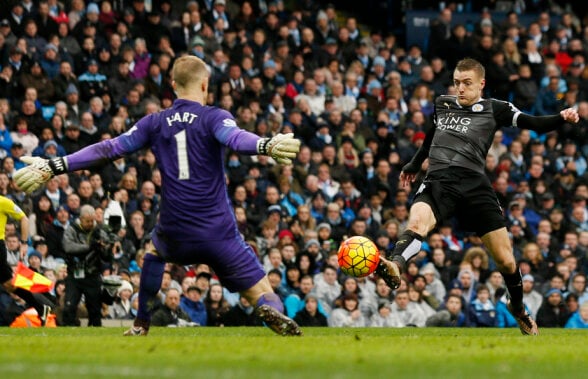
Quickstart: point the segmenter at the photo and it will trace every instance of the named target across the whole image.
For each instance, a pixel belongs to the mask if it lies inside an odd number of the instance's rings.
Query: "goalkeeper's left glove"
[[[33,192],[53,177],[67,172],[67,163],[65,159],[61,157],[58,157],[50,159],[45,159],[37,157],[22,156],[20,160],[29,165],[17,171],[13,176],[13,178],[18,187],[25,192],[29,193]]]
[[[280,164],[292,164],[292,158],[295,158],[300,149],[300,140],[293,137],[293,133],[289,133],[285,134],[278,134],[271,138],[261,138],[257,144],[257,150],[260,155],[269,155]]]

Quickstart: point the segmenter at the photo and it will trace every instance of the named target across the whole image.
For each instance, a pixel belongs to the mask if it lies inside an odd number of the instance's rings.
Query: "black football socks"
[[[395,246],[391,259],[396,262],[400,264],[401,271],[405,273],[406,267],[406,262],[419,253],[421,249],[422,243],[424,237],[415,232],[411,230],[407,229],[400,236]]]
[[[519,270],[517,266],[516,272],[510,274],[502,273],[505,280],[506,285],[510,299],[512,309],[516,312],[522,311],[524,307],[523,303],[523,299],[522,278]]]

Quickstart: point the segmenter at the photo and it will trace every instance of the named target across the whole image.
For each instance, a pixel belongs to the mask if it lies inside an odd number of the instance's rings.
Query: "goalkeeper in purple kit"
[[[302,335],[301,331],[295,322],[283,314],[283,305],[273,290],[254,252],[239,234],[226,187],[223,160],[225,146],[240,153],[269,155],[281,164],[289,164],[299,150],[300,142],[290,134],[279,134],[271,138],[262,138],[239,128],[230,112],[215,107],[205,106],[208,89],[209,74],[203,61],[193,56],[183,56],[176,61],[172,70],[173,86],[178,98],[171,108],[144,117],[124,134],[116,138],[95,144],[62,158],[44,159],[36,157],[22,157],[28,166],[15,173],[14,178],[18,186],[26,192],[34,191],[55,175],[91,167],[149,146],[156,156],[162,175],[162,196],[159,220],[152,234],[152,241],[155,249],[145,256],[140,282],[138,314],[133,326],[124,335],[147,335],[151,317],[150,306],[159,290],[166,261],[182,264],[206,263],[212,267],[224,286],[233,292],[239,292],[252,304],[256,305],[256,314],[275,332],[282,335]]]

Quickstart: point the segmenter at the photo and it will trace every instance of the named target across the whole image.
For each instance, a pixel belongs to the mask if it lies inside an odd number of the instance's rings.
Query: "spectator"
[[[131,311],[131,298],[133,294],[133,288],[131,284],[127,280],[123,280],[117,290],[117,296],[112,306],[109,307],[109,317],[113,319],[134,319],[134,316]]]
[[[473,272],[466,268],[460,270],[458,274],[456,279],[454,279],[452,283],[456,283],[460,287],[463,292],[463,296],[465,301],[465,305],[469,306],[470,302],[476,298],[476,293],[475,289],[477,284],[478,284],[475,280]],[[450,286],[453,287],[453,285]]]
[[[548,277],[549,273],[549,265],[542,255],[540,246],[534,242],[530,242],[523,248],[522,259],[528,261],[531,268],[531,272],[537,279],[537,281],[542,282]],[[543,235],[537,235],[537,242],[546,237]]]
[[[89,106],[85,103],[80,101],[79,91],[75,83],[68,83],[65,91],[65,95],[67,106],[67,114],[66,125],[74,125],[78,126],[80,121],[80,116]]]
[[[566,323],[565,328],[588,329],[588,303],[583,303],[580,307],[578,311],[572,314]]]
[[[261,326],[261,321],[254,315],[254,307],[250,305],[250,304],[244,296],[241,296],[238,303],[232,307],[225,314],[223,318],[223,322],[224,326]]]
[[[48,249],[53,257],[63,259],[66,257],[62,241],[65,230],[70,226],[70,214],[67,208],[60,204],[55,212],[55,217],[46,234],[46,238]]]
[[[445,59],[449,58],[447,49],[447,45],[451,37],[451,32],[452,12],[450,8],[446,7],[440,11],[438,18],[433,21],[430,26],[430,34],[431,38],[429,42],[429,57],[438,56]]]
[[[487,65],[487,74],[488,84],[486,90],[492,97],[503,99],[508,99],[511,92],[514,88],[514,84],[519,78],[515,65],[511,62],[505,59],[505,55],[503,51],[497,49],[493,54],[491,64]]]
[[[340,294],[341,288],[340,284],[337,281],[337,271],[334,267],[327,265],[322,269],[322,280],[315,280],[315,292],[320,303],[325,312],[329,315],[333,309],[335,301]]]
[[[55,138],[52,126],[45,126],[42,130],[40,134],[39,144],[32,153],[33,156],[41,156],[45,158],[52,158],[58,156],[62,156],[66,155],[65,149],[59,145]],[[55,115],[55,117],[60,118],[61,122],[61,116]]]
[[[60,55],[67,52],[68,53],[63,55],[67,57],[69,63],[73,62],[73,56],[77,56],[81,53],[81,49],[80,45],[75,37],[71,33],[70,29],[68,26],[67,22],[60,21],[58,25],[58,31],[59,43],[58,47],[60,51]]]
[[[298,103],[298,102],[303,99],[308,102],[308,104],[313,115],[317,117],[323,113],[325,108],[324,107],[325,99],[324,95],[318,93],[317,85],[315,80],[311,78],[305,80],[303,93],[302,93],[295,97],[294,101]]]
[[[55,212],[52,206],[52,203],[49,197],[45,193],[41,193],[34,201],[33,206],[33,212],[29,218],[29,231],[31,235],[36,236],[47,237],[51,229],[55,216]]]
[[[59,74],[60,68],[60,63],[61,59],[58,55],[59,49],[55,44],[49,43],[45,48],[42,56],[39,62],[42,69],[47,75],[48,79],[52,80]]]
[[[444,298],[446,294],[446,290],[444,285],[440,278],[440,274],[435,267],[434,263],[426,263],[420,270],[420,274],[424,276],[426,287],[423,291],[424,296],[431,295],[438,303],[442,303]]]
[[[545,299],[542,304],[537,313],[537,326],[551,328],[560,327],[564,327],[569,317],[569,313],[563,301],[562,291],[552,287],[546,294]]]
[[[366,322],[359,308],[359,301],[356,294],[351,293],[349,294],[345,294],[342,299],[342,303],[340,308],[335,308],[331,313],[328,319],[328,325],[331,327],[362,327],[366,326]]]
[[[505,294],[507,290],[504,288],[499,288],[495,294],[496,321],[496,326],[500,328],[512,328],[517,327],[517,323],[515,319],[510,312],[507,307],[507,298]]]
[[[164,305],[154,312],[151,322],[152,326],[192,326],[189,315],[184,312],[180,306],[180,293],[178,289],[174,288],[170,288],[166,293]]]
[[[13,143],[9,128],[7,124],[5,123],[5,119],[4,115],[0,112],[0,159],[2,159],[10,154],[10,149]]]
[[[209,326],[224,326],[224,315],[229,311],[230,307],[229,303],[223,296],[223,287],[218,283],[212,283],[209,288],[208,295],[204,300],[204,303],[206,307],[207,318],[206,325]]]
[[[532,76],[532,72],[530,66],[525,63],[518,68],[518,79],[514,84],[514,91],[513,104],[523,111],[530,113],[534,113],[534,107],[537,95],[539,89],[535,80]]]
[[[90,108],[90,112],[93,118],[93,122],[101,132],[102,132],[107,130],[112,119],[106,110],[104,100],[99,96],[95,96],[90,99],[89,104]],[[114,138],[117,135],[113,135]]]
[[[490,290],[490,295],[493,300],[496,296],[496,292],[501,288],[504,288],[504,280],[500,274],[500,271],[496,270],[492,270],[488,279],[486,282],[486,287],[487,285],[489,292]]]
[[[369,327],[400,327],[400,321],[395,314],[391,313],[391,303],[386,301],[379,304],[377,312],[370,317],[369,322]]]
[[[421,327],[425,326],[426,318],[425,314],[419,306],[410,302],[409,298],[408,291],[404,290],[397,290],[394,302],[391,307],[391,313],[400,320],[398,327],[405,327],[410,326],[417,327]]]
[[[543,302],[543,297],[539,292],[535,290],[533,286],[535,281],[533,276],[529,274],[524,275],[522,280],[523,286],[523,301],[530,314],[535,318]]]
[[[136,38],[134,42],[134,57],[133,61],[134,65],[132,70],[130,76],[135,79],[146,79],[148,72],[148,68],[151,61],[151,55],[147,49],[146,43],[143,38]]]
[[[70,154],[81,149],[82,147],[82,143],[80,140],[80,127],[78,124],[70,123],[71,124],[66,124],[65,133],[64,137],[62,141],[62,145],[66,152],[66,153]]]
[[[490,294],[488,288],[483,284],[478,284],[476,291],[476,298],[470,303],[469,308],[468,320],[470,325],[476,327],[495,327],[497,323],[496,316],[496,311],[493,303],[490,299]]]
[[[38,61],[34,61],[30,67],[30,73],[25,73],[21,76],[20,83],[23,88],[25,88],[25,99],[34,101],[37,109],[41,109],[41,105],[49,105],[50,101],[54,95],[54,90],[51,78],[46,75],[43,69]],[[32,92],[37,94],[32,96],[27,95]]]
[[[436,314],[429,317],[426,321],[426,327],[462,327],[467,326],[466,317],[462,310],[462,300],[460,296],[456,295],[449,295],[445,303],[445,309],[439,310]]]
[[[306,327],[324,327],[328,326],[328,322],[326,317],[323,313],[319,311],[319,301],[314,293],[310,292],[305,296],[303,304],[304,304],[304,308],[297,312],[293,319],[301,326]]]
[[[181,297],[180,304],[180,308],[188,315],[190,320],[194,323],[201,326],[206,326],[208,318],[206,311],[206,307],[202,300],[202,290],[194,285],[187,288],[185,294]],[[169,290],[166,298],[166,300],[169,295]]]
[[[588,299],[588,290],[586,284],[587,280],[586,279],[586,275],[582,273],[576,273],[572,278],[571,286],[569,291],[577,296],[577,300],[580,305],[585,303]]]
[[[467,250],[462,260],[462,264],[468,264],[474,275],[475,281],[479,283],[484,283],[488,279],[489,273],[488,266],[489,268],[489,261],[488,254],[483,248],[479,247],[472,247]]]
[[[578,153],[575,141],[569,140],[565,140],[563,148],[563,154],[557,158],[556,163],[556,169],[561,173],[565,173],[570,172],[577,176],[582,176],[586,170],[587,166],[586,160],[582,155]]]
[[[437,306],[434,307],[430,305],[431,300],[430,295],[426,290],[422,289],[422,284],[419,286],[413,283],[408,285],[408,289],[409,299],[411,303],[417,305],[421,309],[425,316],[427,318],[435,314],[435,309],[437,309],[439,304],[434,298],[432,301],[432,303]],[[424,282],[424,278],[416,276],[422,282]]]
[[[559,87],[560,79],[558,76],[553,76],[549,78],[548,86],[540,89],[535,102],[535,113],[540,116],[552,114],[558,111],[560,102],[562,95],[561,91]]]
[[[11,154],[15,160],[24,155],[31,155],[35,148],[38,146],[39,140],[37,136],[29,131],[29,124],[26,118],[20,117],[16,119],[15,131],[11,132],[12,145]],[[16,157],[14,157],[15,149],[21,149]],[[17,163],[16,167],[17,169],[21,167]]]
[[[99,72],[99,65],[97,59],[92,58],[87,61],[87,69],[78,79],[80,87],[80,99],[85,102],[89,102],[94,96],[101,96],[108,92],[108,86],[107,77]]]
[[[66,306],[64,310],[64,325],[73,326],[79,325],[76,321],[77,308],[83,294],[89,318],[88,326],[101,326],[101,281],[100,276],[102,268],[102,261],[109,261],[110,251],[106,247],[107,237],[96,224],[96,212],[92,206],[86,205],[81,208],[79,220],[68,226],[64,233],[63,243],[68,271],[66,283]]]

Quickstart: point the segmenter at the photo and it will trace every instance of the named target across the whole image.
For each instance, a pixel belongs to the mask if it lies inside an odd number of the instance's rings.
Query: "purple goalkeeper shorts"
[[[187,265],[201,263],[209,265],[220,280],[222,285],[232,292],[239,292],[249,289],[265,276],[265,272],[252,248],[239,236],[231,239],[216,241],[172,241],[163,234],[153,232],[153,242],[159,255],[166,261],[183,265]]]

